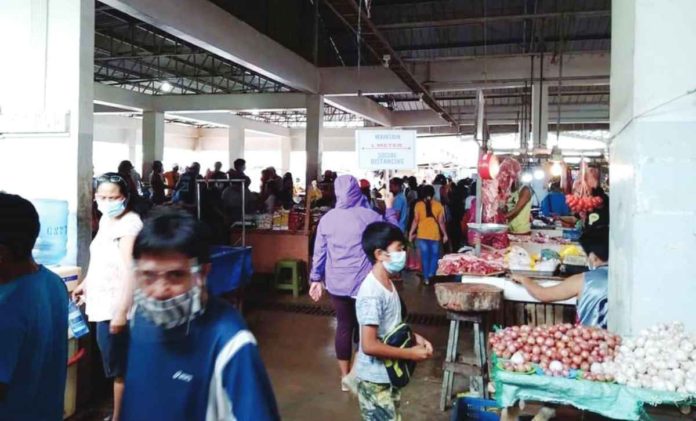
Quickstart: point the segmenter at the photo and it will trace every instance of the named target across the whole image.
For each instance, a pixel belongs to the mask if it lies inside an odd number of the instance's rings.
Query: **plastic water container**
[[[33,251],[33,255],[36,261],[45,265],[51,265],[60,263],[67,253],[68,221],[68,202],[63,200],[43,199],[36,199],[32,201],[38,213],[41,227],[40,232]]]
[[[75,338],[81,338],[89,333],[89,328],[80,310],[73,300],[69,300],[68,309],[69,326],[72,333]]]

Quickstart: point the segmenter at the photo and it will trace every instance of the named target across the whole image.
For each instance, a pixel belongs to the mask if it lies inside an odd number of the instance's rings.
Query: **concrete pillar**
[[[291,146],[291,142],[290,138],[284,137],[280,139],[281,161],[281,171],[284,173],[290,171],[290,162]],[[295,176],[295,174],[292,175]]]
[[[696,56],[685,53],[684,46],[696,44],[696,3],[691,0],[673,0],[668,2],[656,0],[614,0],[612,4],[611,91],[611,129],[613,136],[610,147],[611,201],[609,327],[623,334],[635,334],[641,329],[656,323],[681,320],[690,332],[696,331],[696,312],[693,308],[696,295],[696,283],[693,279],[693,261],[696,254],[696,143],[693,138],[696,128],[696,102],[693,90],[696,85]]]
[[[307,116],[306,139],[306,150],[307,154],[306,165],[306,181],[308,185],[313,180],[319,180],[319,174],[321,170],[321,139],[323,127],[323,122],[324,112],[323,107],[324,103],[323,96],[319,95],[307,95]]]
[[[149,183],[149,175],[152,169],[152,163],[156,160],[162,161],[164,153],[164,133],[165,127],[164,116],[164,112],[158,111],[143,111],[142,130],[142,176],[144,181]]]
[[[235,160],[240,158],[244,159],[245,145],[245,132],[244,128],[237,126],[230,126],[229,129],[228,145],[229,161],[230,168],[232,168]]]
[[[532,120],[532,140],[535,148],[542,148],[547,145],[548,129],[548,121],[549,117],[548,110],[548,106],[549,102],[548,97],[548,84],[544,83],[542,86],[539,82],[535,82],[532,86],[532,108],[531,112]]]
[[[61,263],[87,265],[91,240],[92,178],[94,18],[94,2],[67,0],[6,0],[0,7],[0,49],[4,55],[27,65],[0,66],[0,107],[2,114],[0,130],[4,137],[0,141],[0,189],[32,199],[57,199],[68,201],[68,226],[67,255]],[[41,171],[29,171],[28,164]],[[46,172],[50,171],[50,181]]]

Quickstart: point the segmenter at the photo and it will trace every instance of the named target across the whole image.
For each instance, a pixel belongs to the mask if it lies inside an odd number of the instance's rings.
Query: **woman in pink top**
[[[106,377],[114,381],[114,410],[112,420],[119,421],[127,356],[128,341],[127,316],[132,304],[134,285],[132,269],[132,252],[135,239],[143,225],[138,214],[133,211],[129,183],[118,173],[107,173],[97,178],[95,200],[102,215],[98,232],[91,244],[89,269],[84,280],[73,293],[73,298],[78,302],[83,299],[86,303],[86,311],[90,322],[96,322],[96,336],[101,355]]]

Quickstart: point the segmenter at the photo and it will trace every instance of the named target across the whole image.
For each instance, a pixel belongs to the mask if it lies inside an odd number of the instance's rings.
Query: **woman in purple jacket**
[[[362,248],[361,241],[364,229],[371,223],[385,220],[398,226],[398,219],[392,207],[394,198],[390,192],[385,198],[386,212],[384,217],[371,209],[355,178],[349,175],[343,175],[336,179],[334,187],[337,200],[336,207],[323,216],[318,226],[314,248],[313,264],[310,278],[311,282],[310,295],[314,301],[318,301],[322,295],[324,287],[327,289],[336,312],[337,324],[335,343],[336,354],[342,378],[349,374],[352,355],[352,343],[353,333],[358,327],[355,306],[355,297],[363,280],[372,268]],[[343,390],[348,391],[344,385]]]

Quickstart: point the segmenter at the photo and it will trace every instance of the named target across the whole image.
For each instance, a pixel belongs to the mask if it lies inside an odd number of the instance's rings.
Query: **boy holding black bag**
[[[400,389],[407,384],[417,361],[422,361],[431,357],[433,352],[432,345],[420,335],[414,334],[408,326],[402,323],[402,304],[391,278],[398,275],[404,268],[406,263],[405,240],[403,233],[398,227],[388,223],[378,222],[369,225],[363,234],[362,242],[363,248],[368,258],[373,264],[372,270],[364,280],[357,295],[356,304],[357,317],[360,327],[360,347],[356,362],[356,370],[358,381],[358,393],[362,418],[366,421],[401,420],[398,408],[400,399]]]

